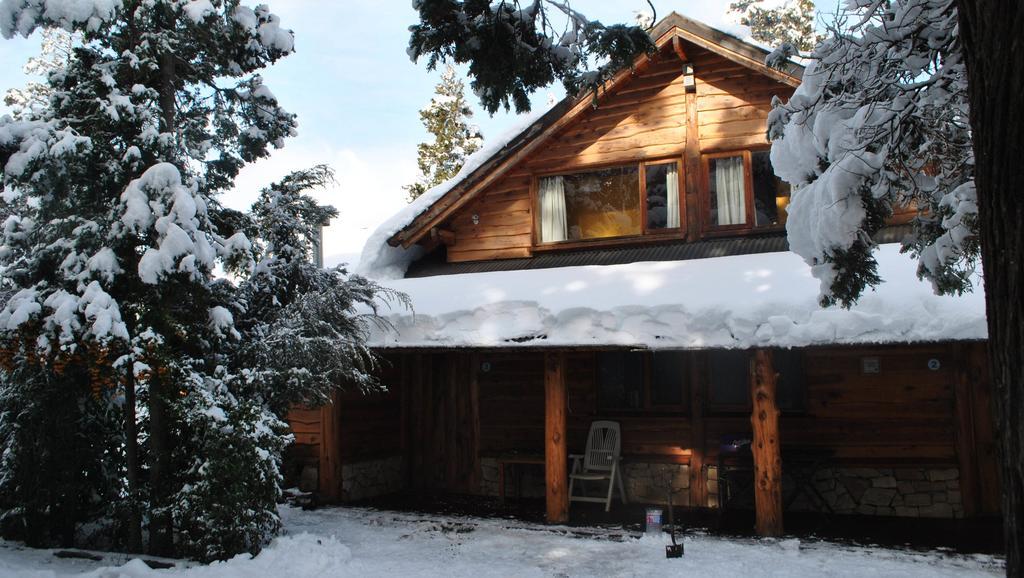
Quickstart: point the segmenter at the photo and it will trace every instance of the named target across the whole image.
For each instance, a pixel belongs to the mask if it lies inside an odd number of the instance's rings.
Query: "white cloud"
[[[304,142],[292,141],[271,156],[244,168],[237,179],[235,189],[225,195],[222,201],[228,206],[242,210],[247,209],[256,198],[260,189],[292,171],[324,163],[335,169],[337,184],[328,189],[310,192],[319,202],[335,206],[341,214],[325,229],[324,248],[326,264],[352,263],[361,252],[366,239],[377,226],[407,204],[406,193],[401,187],[415,180],[416,173],[415,156],[404,158],[389,151],[340,149],[323,142],[308,140]]]

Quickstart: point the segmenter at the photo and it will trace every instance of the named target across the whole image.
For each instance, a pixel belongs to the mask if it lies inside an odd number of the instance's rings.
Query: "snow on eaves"
[[[791,252],[748,255],[696,260],[481,273],[395,280],[385,284],[410,296],[415,312],[396,312],[387,317],[394,329],[374,331],[369,344],[379,348],[615,346],[659,349],[747,348],[768,346],[795,347],[830,344],[898,343],[986,339],[987,333],[983,293],[979,283],[977,292],[959,297],[935,296],[929,284],[916,279],[916,263],[893,244],[881,246],[877,253],[880,274],[886,281],[849,310],[818,306],[818,282],[799,256]]]
[[[459,173],[451,179],[430,189],[383,223],[368,238],[355,272],[364,276],[379,280],[391,280],[403,278],[407,268],[421,253],[421,247],[415,246],[405,249],[401,247],[391,247],[387,242],[394,234],[405,228],[463,180],[468,177],[519,136],[551,109],[535,109],[535,110],[518,118],[516,123],[500,138],[484,140],[484,146],[468,158]]]

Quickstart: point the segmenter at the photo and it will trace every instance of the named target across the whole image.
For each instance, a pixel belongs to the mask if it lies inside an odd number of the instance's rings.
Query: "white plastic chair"
[[[621,476],[620,459],[621,439],[619,423],[611,421],[596,421],[591,424],[584,455],[572,454],[573,464],[569,479],[569,501],[605,503],[605,510],[609,512],[614,488],[617,484],[622,503],[626,505],[627,501]],[[576,480],[585,481],[595,481],[608,480],[608,485],[605,497],[575,496],[573,491]]]

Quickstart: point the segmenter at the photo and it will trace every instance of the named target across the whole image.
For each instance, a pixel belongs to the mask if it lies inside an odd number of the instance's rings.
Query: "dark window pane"
[[[750,398],[749,375],[749,355],[747,351],[737,350],[725,350],[709,352],[709,361],[710,379],[708,389],[708,401],[711,406],[717,406],[721,409],[741,409],[749,407]]]
[[[678,164],[674,163],[669,163],[645,166],[645,175],[647,211],[647,228],[652,229],[680,228]]]
[[[709,174],[710,212],[711,224],[719,226],[745,224],[747,221],[745,192],[746,188],[743,167],[743,156],[738,156],[713,158],[708,160]]]
[[[684,405],[684,388],[687,382],[687,371],[686,354],[681,352],[652,353],[651,370],[651,382],[650,401],[653,406]]]
[[[599,405],[603,409],[640,409],[643,405],[642,393],[643,375],[643,366],[641,353],[635,352],[598,352],[597,357],[597,373]]]
[[[790,186],[775,175],[770,160],[770,155],[768,151],[752,152],[752,172],[755,196],[754,200],[757,226],[781,225],[785,223],[790,196]]]
[[[639,193],[639,166],[629,166],[563,176],[567,239],[572,240],[625,236],[641,234],[641,211]]]
[[[804,409],[805,391],[805,380],[801,353],[796,350],[773,350],[773,357],[774,369],[778,375],[777,382],[777,393],[778,407],[783,410],[798,411]]]

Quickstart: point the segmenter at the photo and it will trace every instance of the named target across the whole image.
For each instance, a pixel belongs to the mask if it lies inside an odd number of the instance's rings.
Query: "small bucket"
[[[646,534],[656,536],[660,535],[662,532],[662,522],[663,510],[659,508],[648,508],[646,511],[646,517],[645,530]]]

